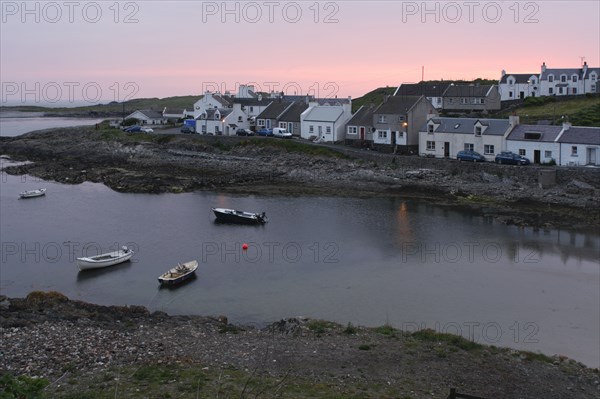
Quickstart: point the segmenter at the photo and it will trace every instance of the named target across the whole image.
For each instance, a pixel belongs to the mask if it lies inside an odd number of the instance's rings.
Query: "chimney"
[[[388,99],[389,99],[389,95],[384,95],[383,99],[383,103],[387,103]]]
[[[262,94],[259,94],[258,97],[258,101],[262,101]]]
[[[570,122],[563,122],[563,131],[568,131],[572,125],[571,124]]]
[[[588,68],[587,61],[584,61],[583,68],[583,72],[585,76],[586,73]]]
[[[502,73],[502,77],[504,77],[506,75],[506,71],[504,70],[502,70],[501,75]]]
[[[509,124],[510,130],[511,130],[516,127],[519,123],[519,116],[515,114],[509,116]]]
[[[541,72],[544,73],[546,72],[546,65],[544,61],[541,67]]]

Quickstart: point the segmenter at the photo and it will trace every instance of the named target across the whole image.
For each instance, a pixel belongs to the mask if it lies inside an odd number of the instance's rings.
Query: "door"
[[[520,91],[520,92],[519,96],[521,100],[524,99],[525,95],[524,91]]]
[[[539,150],[534,150],[534,163],[537,164],[541,163],[541,151]]]
[[[365,138],[365,129],[364,127],[360,127],[360,140],[364,140]]]
[[[449,142],[445,142],[444,145],[444,157],[448,158],[449,156],[450,158],[450,144]]]
[[[271,121],[270,119],[266,119],[266,128],[269,129],[271,128]]]
[[[596,154],[596,149],[594,148],[587,148],[587,164],[596,165],[597,161]]]

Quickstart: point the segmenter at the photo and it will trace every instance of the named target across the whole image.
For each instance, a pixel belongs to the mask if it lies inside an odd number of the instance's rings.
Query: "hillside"
[[[548,121],[554,124],[560,124],[565,120],[577,126],[600,126],[600,96],[582,96],[577,98],[544,97],[532,98],[527,99],[524,103],[516,108],[503,111],[493,116],[499,118],[505,118],[514,113],[520,117],[520,122],[527,124],[535,124],[539,121]]]
[[[144,98],[134,99],[123,102],[111,102],[107,104],[99,104],[87,106],[51,108],[36,106],[22,106],[0,107],[0,111],[42,112],[49,116],[121,116],[124,112],[128,114],[139,109],[149,109],[161,111],[166,107],[169,110],[176,110],[191,109],[193,105],[201,96],[199,95],[189,95],[185,96],[178,96],[163,98]]]
[[[393,95],[397,88],[396,86],[388,87],[384,87],[378,88],[367,93],[361,97],[352,100],[352,113],[356,112],[362,105],[374,104],[377,105],[383,102],[383,97],[386,95]]]

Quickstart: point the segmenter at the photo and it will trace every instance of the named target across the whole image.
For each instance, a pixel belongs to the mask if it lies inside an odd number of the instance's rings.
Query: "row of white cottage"
[[[558,165],[571,166],[600,165],[600,128],[573,126],[569,123],[564,123],[560,126],[548,125],[531,125],[519,124],[519,116],[512,116],[507,119],[450,118],[431,116],[419,133],[419,147],[421,155],[455,158],[458,151],[465,150],[474,150],[484,155],[488,161],[493,161],[496,154],[502,151],[510,151],[526,157],[535,163],[554,163]]]

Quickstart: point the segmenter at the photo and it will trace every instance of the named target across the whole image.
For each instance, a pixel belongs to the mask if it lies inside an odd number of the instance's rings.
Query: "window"
[[[404,131],[403,133],[402,131],[398,133],[398,137],[401,138],[405,137],[404,136]]]
[[[592,81],[596,81],[596,74],[591,74],[590,76],[590,80]]]
[[[386,115],[379,115],[378,120],[379,123],[386,123],[387,117],[386,119]]]
[[[437,98],[437,103],[440,104],[442,103],[442,98],[440,97]],[[595,75],[593,75],[593,79],[591,80],[595,80]]]
[[[573,75],[572,77],[572,81],[575,82],[577,82],[578,78],[577,75]]]
[[[399,116],[398,120],[399,122],[403,122],[405,120],[404,116]]]
[[[549,94],[553,94],[553,88],[549,88]]]
[[[357,127],[355,126],[349,126],[348,129],[348,134],[357,134]]]
[[[475,126],[475,136],[480,137],[482,134],[482,127],[480,126]]]
[[[514,81],[512,79],[508,79],[508,84],[510,85],[514,84]]]
[[[433,124],[429,124],[428,127],[428,133],[433,133],[434,131],[434,126]]]
[[[260,119],[257,121],[257,125],[260,127],[264,127],[265,125],[265,121],[264,119]]]
[[[578,155],[577,152],[578,149],[577,146],[572,146],[571,149],[571,156],[576,156]]]
[[[484,155],[493,155],[494,153],[494,145],[484,145]]]
[[[468,99],[466,98],[461,98],[461,104],[468,104]]]
[[[567,80],[567,79],[566,75],[562,75],[560,78],[561,82],[565,83]]]
[[[480,104],[485,104],[485,99],[484,98],[480,98]]]
[[[553,75],[549,75],[548,77],[548,81],[550,82],[554,82],[554,77]]]
[[[509,98],[513,98],[513,92],[511,91],[509,91]]]
[[[563,94],[563,87],[559,87],[558,93],[561,94]]]
[[[328,126],[326,128],[326,133],[329,134],[331,133],[331,128],[332,127]]]
[[[429,151],[434,151],[435,149],[435,141],[427,141],[426,144],[426,149]]]
[[[541,137],[541,133],[539,132],[525,132],[524,135],[524,140],[539,140]]]
[[[544,154],[545,158],[551,158],[552,156],[552,151],[545,151]]]
[[[238,122],[242,122],[243,120],[242,121],[242,116],[238,116]]]
[[[470,143],[465,143],[464,146],[464,150],[467,151],[474,151],[474,144]]]
[[[572,94],[577,94],[577,88],[573,87],[572,90]]]
[[[253,106],[250,106],[249,112],[253,112]]]
[[[387,137],[387,131],[382,130],[378,130],[378,138],[381,139],[386,139]]]
[[[519,155],[522,156],[526,156],[526,150],[524,149],[519,149],[518,152]]]
[[[314,133],[314,127],[313,125],[309,125],[309,133]]]

